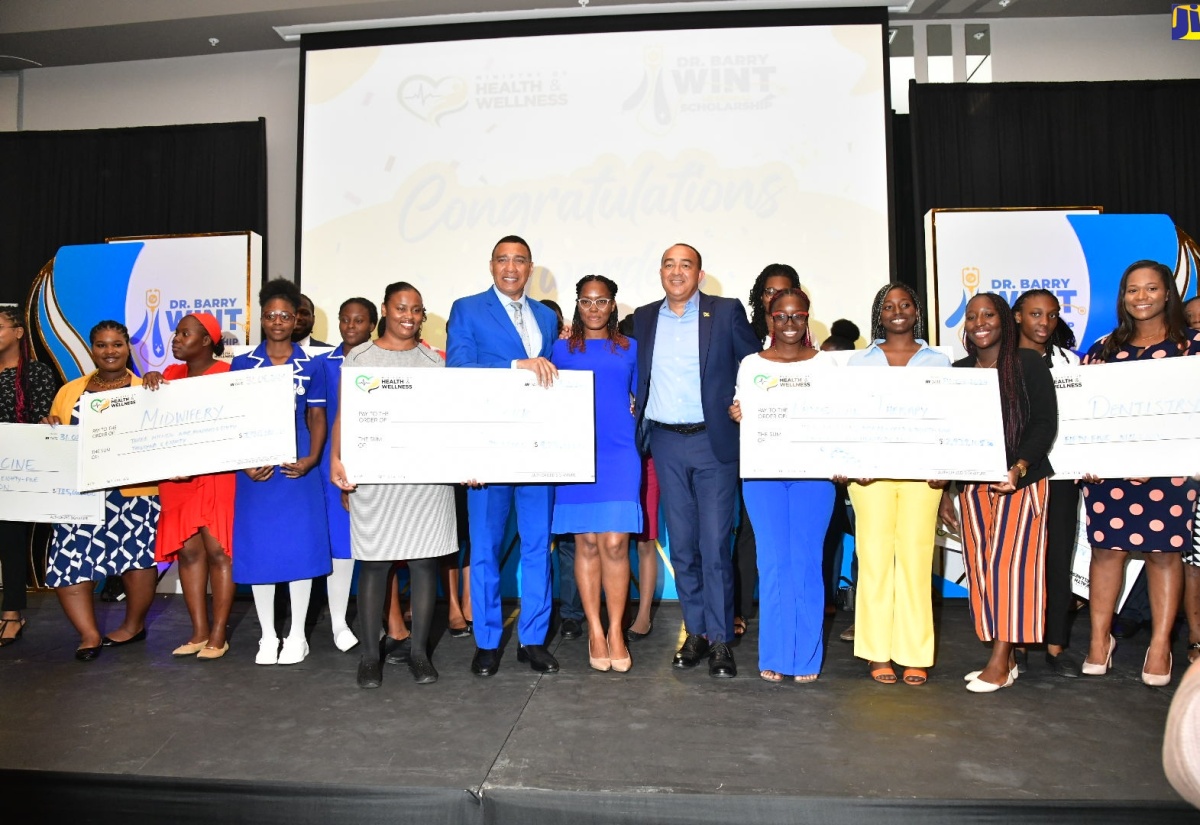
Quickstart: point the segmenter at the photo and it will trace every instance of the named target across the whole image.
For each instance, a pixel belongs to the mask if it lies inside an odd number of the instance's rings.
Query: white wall
[[[288,49],[183,58],[28,70],[23,72],[22,128],[26,130],[63,130],[244,121],[266,117],[268,169],[268,221],[266,242],[269,276],[292,277],[294,268],[297,137],[299,78],[299,49]],[[0,129],[10,119],[0,110]],[[8,106],[0,85],[0,107]]]

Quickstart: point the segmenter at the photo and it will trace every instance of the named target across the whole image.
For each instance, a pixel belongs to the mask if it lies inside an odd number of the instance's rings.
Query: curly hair
[[[576,297],[579,298],[585,285],[589,283],[601,283],[609,292],[609,296],[613,301],[606,328],[610,350],[615,353],[618,347],[628,350],[630,339],[619,331],[619,314],[615,299],[618,291],[618,285],[612,280],[602,275],[590,274],[583,277],[576,283]],[[585,330],[577,300],[576,302],[568,342],[568,350],[572,353],[586,350]]]
[[[291,304],[293,313],[299,308],[302,296],[299,289],[294,282],[283,278],[276,278],[268,281],[260,288],[259,297],[260,308],[275,299],[281,299]]]
[[[1006,449],[1010,454],[1015,452],[1020,443],[1029,415],[1029,400],[1024,378],[1024,372],[1019,360],[1018,349],[1019,336],[1012,310],[1000,295],[993,293],[978,293],[968,303],[968,307],[978,299],[988,299],[1000,321],[1000,340],[996,366],[998,375]],[[964,347],[969,354],[977,359],[977,347],[964,330]]]
[[[886,284],[877,292],[872,305],[871,314],[871,339],[877,341],[887,338],[881,319],[882,309],[888,294],[895,289],[899,289],[905,292],[913,303],[916,311],[915,323],[912,331],[914,338],[925,340],[924,314],[923,307],[915,290],[910,286],[901,282],[891,282]]]
[[[772,263],[763,269],[756,279],[750,291],[748,301],[751,313],[751,325],[760,342],[768,336],[767,311],[763,308],[762,301],[766,281],[771,277],[780,276],[786,277],[790,282],[791,289],[799,289],[801,285],[797,271],[788,264]]]
[[[1076,345],[1076,338],[1071,326],[1060,318],[1057,321],[1049,342],[1062,349],[1074,349]],[[1020,295],[1012,305],[1012,309],[1014,313],[1022,312],[1022,307],[1027,299],[1037,297],[1046,297],[1053,301],[1057,312],[1061,313],[1062,309],[1061,304],[1056,296],[1048,290],[1040,288],[1028,290]]]
[[[1128,265],[1120,280],[1117,298],[1117,308],[1118,326],[1105,339],[1101,357],[1106,362],[1113,360],[1115,356],[1133,337],[1135,330],[1135,321],[1129,315],[1125,307],[1124,297],[1128,280],[1132,273],[1139,269],[1150,269],[1158,274],[1167,293],[1165,316],[1167,331],[1167,339],[1175,342],[1180,352],[1186,351],[1188,344],[1185,332],[1187,328],[1182,301],[1175,283],[1172,271],[1164,264],[1150,260],[1140,260]]]

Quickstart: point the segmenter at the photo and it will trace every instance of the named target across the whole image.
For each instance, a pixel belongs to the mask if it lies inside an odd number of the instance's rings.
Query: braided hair
[[[1059,317],[1049,343],[1061,349],[1069,349],[1073,350],[1076,346],[1076,339],[1073,329]],[[1036,288],[1025,291],[1017,298],[1012,307],[1013,313],[1022,312],[1022,308],[1027,299],[1037,297],[1046,297],[1053,301],[1057,311],[1061,313],[1062,308],[1057,296],[1048,290],[1040,288]],[[1049,351],[1046,352],[1047,358],[1049,358]]]
[[[629,350],[629,338],[619,331],[619,313],[615,302],[618,286],[614,281],[602,275],[590,274],[583,277],[576,283],[576,295],[578,299],[585,285],[594,282],[599,283],[607,289],[613,302],[612,309],[608,318],[606,328],[610,350],[615,354],[618,348]],[[578,303],[576,301],[568,343],[568,351],[573,353],[587,349],[584,337],[585,331]]]
[[[886,284],[877,292],[872,305],[871,314],[871,332],[872,340],[881,340],[887,338],[881,319],[882,308],[888,294],[895,289],[900,289],[908,295],[915,308],[915,323],[912,331],[914,338],[925,340],[924,314],[923,307],[917,294],[913,288],[907,284],[900,282],[891,282]]]
[[[1166,265],[1150,260],[1139,260],[1129,265],[1123,273],[1118,287],[1117,306],[1118,327],[1105,339],[1101,359],[1106,362],[1112,361],[1117,353],[1132,339],[1135,331],[1135,324],[1125,308],[1124,297],[1130,275],[1138,269],[1151,269],[1159,275],[1166,293],[1165,319],[1167,330],[1167,339],[1175,342],[1180,352],[1185,352],[1188,345],[1185,332],[1187,328],[1182,301],[1175,283],[1172,271]]]
[[[34,419],[34,413],[30,408],[29,388],[28,383],[29,379],[27,365],[34,358],[29,334],[21,335],[18,344],[18,357],[14,378],[16,423],[31,423]],[[28,333],[23,316],[17,306],[2,306],[0,310],[0,316],[9,321],[13,327],[24,329]]]
[[[773,263],[764,268],[755,281],[750,291],[748,301],[751,314],[751,325],[755,334],[760,341],[764,340],[768,335],[767,316],[768,312],[763,307],[762,299],[766,282],[770,277],[783,276],[789,280],[793,289],[799,289],[801,285],[798,274],[794,268],[786,264]]]
[[[1019,360],[1018,347],[1019,336],[1012,310],[1002,297],[994,293],[977,293],[968,304],[982,298],[989,302],[999,318],[1001,335],[996,365],[998,376],[1006,449],[1011,454],[1018,449],[1029,416],[1029,400],[1024,378],[1024,372]],[[969,354],[977,359],[977,348],[969,336],[964,333],[964,347]]]

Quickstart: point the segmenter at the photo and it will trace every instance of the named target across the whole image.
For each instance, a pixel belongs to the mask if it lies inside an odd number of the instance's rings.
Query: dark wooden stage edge
[[[282,782],[197,781],[155,777],[135,777],[10,770],[0,770],[0,785],[23,796],[25,821],[126,825],[130,822],[215,823],[254,823],[258,825],[315,825],[326,823],[443,823],[447,825],[546,825],[569,822],[573,825],[641,825],[658,822],[700,825],[817,823],[835,825],[881,820],[902,825],[986,822],[1054,823],[1119,823],[1169,825],[1200,822],[1197,811],[1183,802],[1130,802],[982,800],[864,799],[727,795],[590,793],[497,789],[477,795],[465,790],[304,785]]]

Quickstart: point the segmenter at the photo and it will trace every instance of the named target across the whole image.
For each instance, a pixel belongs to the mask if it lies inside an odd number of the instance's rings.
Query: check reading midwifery
[[[81,490],[105,489],[177,477],[230,471],[296,461],[293,367],[285,365],[266,368],[206,375],[162,384],[156,393],[139,386],[86,395],[80,406],[79,481]]]
[[[1058,435],[1049,457],[1058,478],[1077,478],[1089,473],[1104,478],[1180,477],[1200,473],[1200,358],[1166,358],[1126,363],[1117,362],[1079,367],[1056,367],[1053,372],[1059,411]]]
[[[0,520],[30,522],[104,524],[104,496],[100,493],[78,493],[77,468],[79,428],[75,426],[3,423],[0,427]]]
[[[742,478],[829,478],[835,476],[905,480],[949,479],[996,482],[1007,477],[1003,425],[995,370],[949,370],[941,368],[863,369],[806,366],[808,362],[776,365],[761,361],[739,377],[738,397],[743,415],[740,432]]]
[[[357,484],[390,483],[461,483],[472,479],[486,484],[595,482],[595,450],[592,372],[560,370],[552,387],[540,387],[531,371],[469,368],[437,370],[396,368],[342,369],[340,404],[341,456],[350,482]]]

